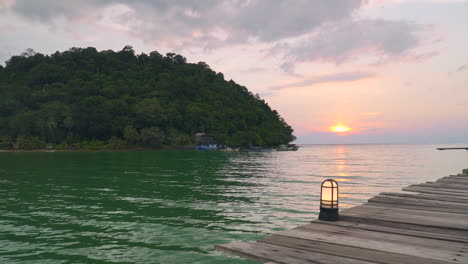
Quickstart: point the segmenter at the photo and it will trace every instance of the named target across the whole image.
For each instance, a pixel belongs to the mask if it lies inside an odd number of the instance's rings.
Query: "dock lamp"
[[[319,220],[326,221],[339,221],[338,204],[338,184],[335,180],[331,179],[326,179],[328,180],[323,181],[321,185],[321,192],[320,209]]]

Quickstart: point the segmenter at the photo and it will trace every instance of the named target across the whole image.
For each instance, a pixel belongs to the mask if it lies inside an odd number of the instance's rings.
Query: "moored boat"
[[[297,151],[299,148],[300,147],[294,144],[286,145],[287,144],[283,144],[278,146],[277,151]]]

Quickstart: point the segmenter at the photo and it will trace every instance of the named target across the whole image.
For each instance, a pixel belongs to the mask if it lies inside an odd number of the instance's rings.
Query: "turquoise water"
[[[443,145],[313,145],[302,147],[298,152],[235,153],[183,151],[64,152],[44,153],[0,153],[0,263],[255,263],[214,251],[211,245],[236,240],[253,241],[270,233],[306,223],[317,217],[319,186],[324,179],[333,178],[340,183],[340,202],[342,209],[358,205],[382,191],[396,191],[409,184],[433,180],[449,174],[455,174],[468,167],[468,151],[435,151]]]

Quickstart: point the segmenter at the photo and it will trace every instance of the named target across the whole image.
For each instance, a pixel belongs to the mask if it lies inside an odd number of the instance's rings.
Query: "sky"
[[[468,1],[458,0],[173,0],[86,0],[74,1],[52,0],[0,0],[0,63],[31,48],[37,52],[48,54],[76,47],[95,47],[99,50],[120,50],[129,44],[138,52],[148,53],[155,50],[163,54],[170,52],[179,53],[193,63],[204,61],[214,70],[246,87],[254,94],[258,94],[294,128],[298,143],[321,144],[340,143],[468,143]]]

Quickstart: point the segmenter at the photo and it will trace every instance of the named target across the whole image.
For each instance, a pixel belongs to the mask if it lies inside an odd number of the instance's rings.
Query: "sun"
[[[340,124],[337,125],[333,126],[330,127],[330,131],[338,133],[346,132],[351,130],[352,129],[344,125]]]

